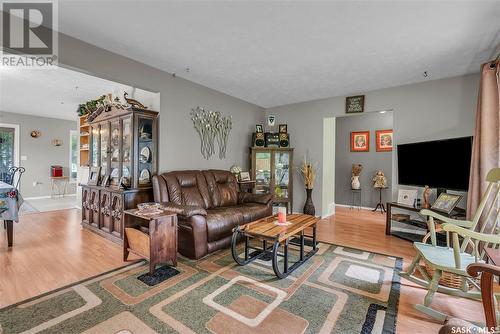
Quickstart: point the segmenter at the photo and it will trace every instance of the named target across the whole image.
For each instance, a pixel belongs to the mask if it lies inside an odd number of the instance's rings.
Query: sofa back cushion
[[[205,177],[207,184],[210,197],[213,207],[224,207],[228,206],[237,205],[238,201],[238,186],[237,181],[235,177],[231,172],[222,170],[208,170],[202,172]]]
[[[158,186],[166,189],[155,189],[155,200],[161,202],[168,201],[180,205],[187,205],[198,206],[206,209],[214,207],[213,206],[204,175],[199,171],[175,171],[162,174],[163,175],[158,176],[158,180],[154,183],[154,187]],[[158,193],[160,198],[156,198]]]

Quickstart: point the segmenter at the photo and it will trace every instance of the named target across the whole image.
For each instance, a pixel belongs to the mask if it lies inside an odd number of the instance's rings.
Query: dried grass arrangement
[[[361,164],[353,164],[352,169],[352,176],[360,176],[361,173],[363,168]]]
[[[317,172],[317,168],[315,164],[312,161],[312,160],[305,155],[300,168],[300,173],[304,182],[305,188],[308,189],[313,189],[314,184],[316,177]]]

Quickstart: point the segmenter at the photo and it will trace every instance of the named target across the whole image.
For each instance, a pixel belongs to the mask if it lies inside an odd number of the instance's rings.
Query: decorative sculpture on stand
[[[377,211],[380,207],[381,214],[382,213],[386,212],[385,206],[382,202],[382,190],[387,188],[387,179],[384,174],[383,170],[378,170],[375,175],[372,179],[374,188],[379,190],[379,201],[373,211]]]
[[[387,188],[387,179],[385,176],[383,171],[382,170],[378,170],[372,180],[373,182],[373,187],[376,188],[382,189]]]
[[[208,160],[215,152],[215,140],[219,148],[219,159],[224,159],[226,154],[227,142],[232,126],[232,116],[224,117],[218,112],[210,111],[200,107],[197,107],[191,111],[192,119],[194,126],[200,137],[201,145],[201,152],[204,158]]]

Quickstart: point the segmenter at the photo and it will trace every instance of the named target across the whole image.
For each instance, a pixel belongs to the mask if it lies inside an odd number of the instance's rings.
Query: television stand
[[[410,213],[410,218],[399,222],[399,223],[407,225],[409,228],[413,227],[417,227],[428,232],[427,221],[428,217],[420,215],[419,219],[411,219],[411,213],[419,213],[422,208],[416,208],[412,206],[409,206],[395,202],[387,202],[386,225],[386,229],[385,234],[394,236],[406,240],[414,242],[416,241],[421,242],[424,236],[425,235],[396,231],[391,231],[393,220],[392,214],[394,209],[408,213]],[[466,210],[461,208],[456,208],[449,214],[448,214],[437,211],[436,212],[447,217],[458,219],[466,219]],[[438,234],[439,239],[445,244],[445,236]],[[440,221],[434,220],[438,223]]]

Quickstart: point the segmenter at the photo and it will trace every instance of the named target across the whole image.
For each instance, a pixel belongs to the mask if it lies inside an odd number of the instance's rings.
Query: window
[[[79,150],[78,143],[79,139],[78,135],[78,131],[74,130],[70,130],[70,180],[72,181],[76,181],[77,179],[78,165],[78,160]]]

